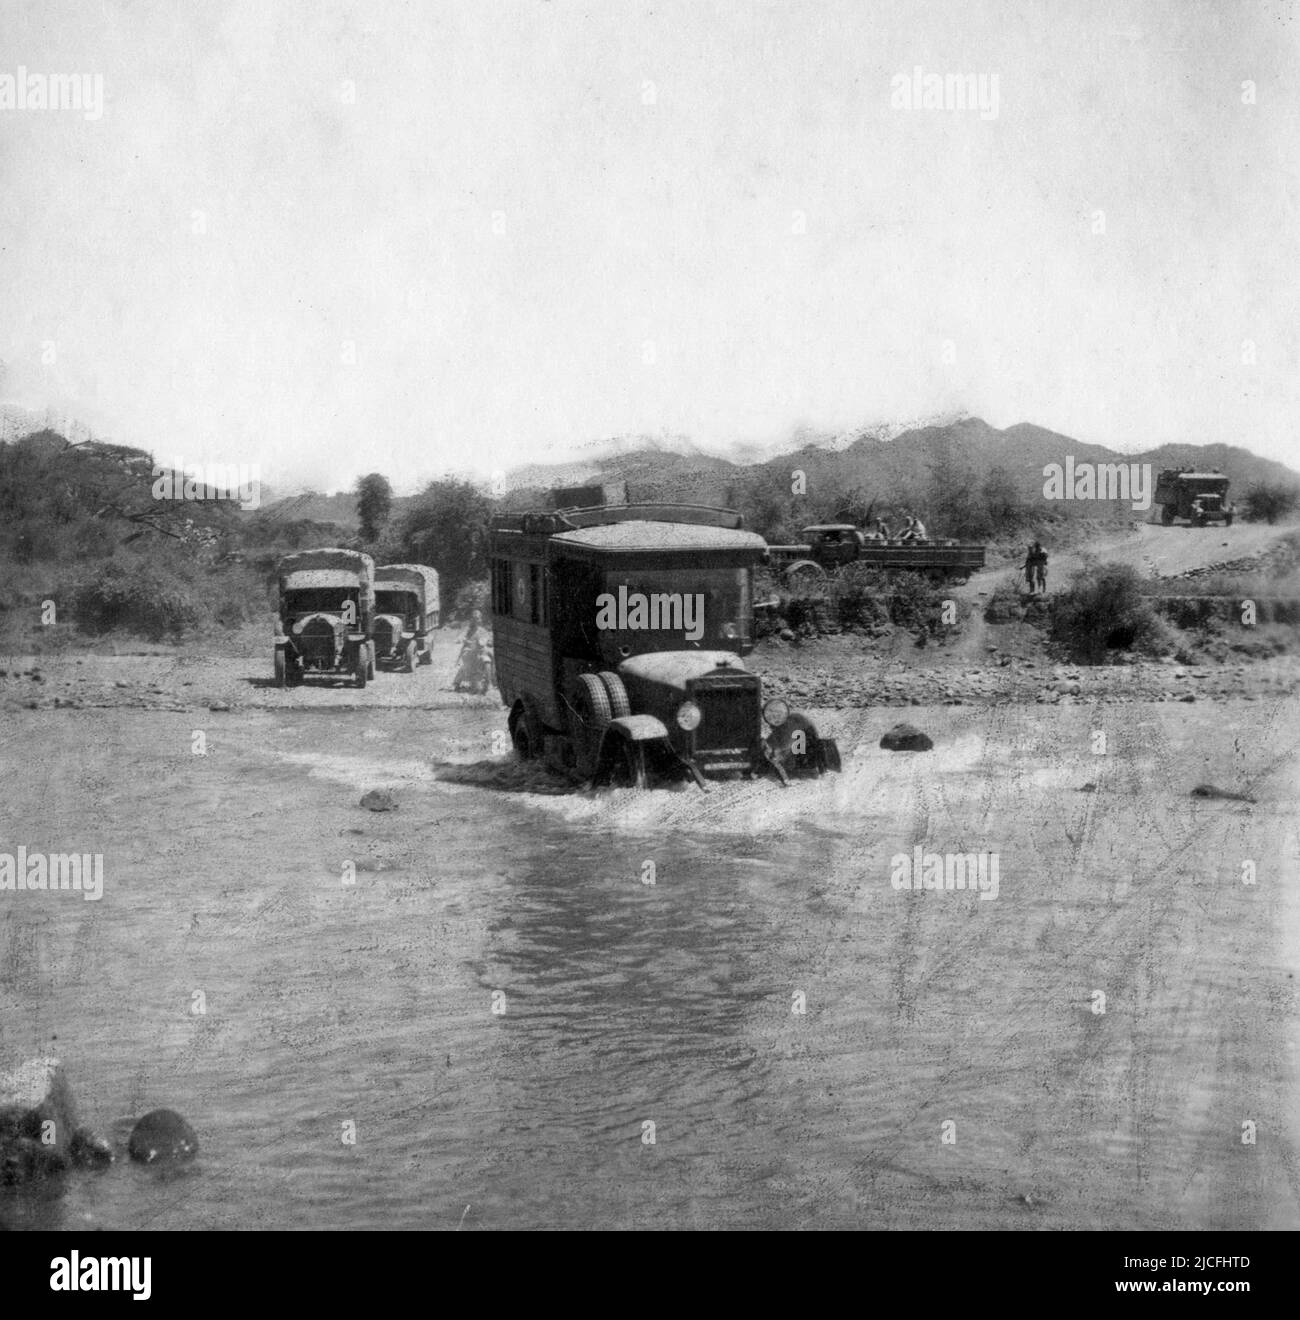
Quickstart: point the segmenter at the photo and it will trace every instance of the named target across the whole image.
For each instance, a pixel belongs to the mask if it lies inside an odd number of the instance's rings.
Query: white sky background
[[[152,4],[36,2],[0,4],[0,72],[102,72],[106,107],[96,123],[73,111],[0,110],[0,389],[9,402],[66,409],[115,439],[189,462],[260,463],[267,482],[338,488],[380,469],[401,493],[444,471],[479,472],[561,456],[593,438],[630,433],[683,433],[706,445],[784,437],[797,425],[834,429],[964,408],[1001,427],[1024,420],[1123,449],[1174,441],[1242,443],[1282,461],[1300,461],[1300,264],[1297,260],[1300,8],[1282,0],[913,4],[880,0],[765,4],[533,2]],[[891,109],[891,77],[924,71],[999,75],[999,113]],[[1245,79],[1257,83],[1257,105],[1241,103]],[[1258,362],[1242,364],[1242,341],[1255,341]]]

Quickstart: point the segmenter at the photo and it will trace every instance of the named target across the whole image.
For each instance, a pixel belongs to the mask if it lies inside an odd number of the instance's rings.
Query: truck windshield
[[[604,573],[604,595],[598,600],[597,629],[617,635],[618,644],[633,653],[685,645],[729,649],[751,640],[752,605],[749,570],[740,568],[697,568],[615,570]]]

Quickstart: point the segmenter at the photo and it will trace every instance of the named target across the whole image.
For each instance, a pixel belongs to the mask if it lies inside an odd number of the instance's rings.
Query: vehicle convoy
[[[360,689],[374,676],[374,652],[370,637],[375,601],[373,559],[364,553],[340,548],[322,548],[287,555],[280,560],[277,571],[279,601],[274,654],[274,673],[277,686],[300,683],[306,674],[349,675]]]
[[[778,699],[765,701],[761,681],[743,662],[753,645],[753,573],[767,552],[764,539],[743,529],[743,516],[731,510],[693,505],[624,504],[497,516],[492,539],[492,609],[498,689],[507,708],[512,741],[521,759],[538,758],[584,779],[645,787],[656,777],[690,778],[704,788],[706,775],[771,772],[786,784],[792,774],[814,775],[841,769],[835,741],[820,736],[810,719]]]
[[[429,633],[440,625],[439,579],[435,569],[419,564],[390,564],[375,569],[375,608],[370,639],[374,647],[376,663],[414,672],[417,665],[431,664]]]
[[[985,546],[977,544],[961,543],[949,540],[889,538],[866,533],[848,522],[808,526],[802,529],[808,543],[797,545],[772,545],[768,547],[768,562],[779,570],[787,584],[807,585],[835,574],[847,564],[862,563],[890,573],[905,572],[922,573],[935,582],[949,581],[960,583],[967,581],[971,573],[985,566]]]
[[[1176,518],[1181,518],[1196,526],[1205,526],[1213,522],[1223,522],[1226,527],[1232,524],[1236,508],[1226,499],[1230,480],[1224,473],[1217,471],[1201,472],[1188,469],[1164,469],[1158,475],[1153,502],[1161,507],[1161,520],[1164,525],[1172,525]]]

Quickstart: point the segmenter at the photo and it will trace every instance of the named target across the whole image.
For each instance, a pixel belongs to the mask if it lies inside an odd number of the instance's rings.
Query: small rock
[[[223,700],[218,700],[210,703],[208,709],[213,712],[228,712],[232,709],[230,703]]]
[[[1222,789],[1210,784],[1203,783],[1195,786],[1189,794],[1193,797],[1239,801],[1249,803],[1255,803],[1256,799],[1250,796]]]
[[[148,1113],[137,1122],[130,1136],[128,1148],[131,1159],[147,1164],[184,1161],[192,1158],[198,1151],[198,1139],[192,1128],[180,1115],[169,1109],[158,1109]]]
[[[879,745],[884,749],[898,751],[921,751],[933,749],[933,742],[929,736],[907,722],[894,725],[882,738]]]
[[[396,810],[398,805],[391,792],[387,790],[371,790],[364,794],[359,803],[362,807],[375,812],[382,812]]]

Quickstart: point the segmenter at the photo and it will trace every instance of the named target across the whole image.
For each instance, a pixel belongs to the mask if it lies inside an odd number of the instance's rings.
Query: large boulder
[[[909,723],[904,722],[894,725],[881,739],[880,746],[885,749],[896,751],[922,751],[932,749],[933,743],[930,737]]]
[[[29,1059],[0,1074],[0,1182],[9,1184],[25,1182],[64,1170],[74,1164],[101,1164],[105,1152],[112,1159],[107,1146],[78,1125],[75,1101],[58,1060],[46,1057]]]

